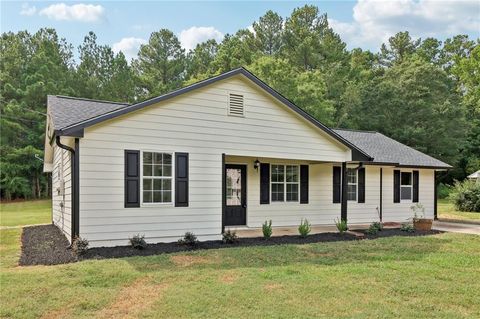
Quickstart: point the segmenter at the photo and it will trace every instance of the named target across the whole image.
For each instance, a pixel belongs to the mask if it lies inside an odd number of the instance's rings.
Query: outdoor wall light
[[[258,171],[258,169],[260,166],[260,162],[257,158],[254,163],[254,169]]]

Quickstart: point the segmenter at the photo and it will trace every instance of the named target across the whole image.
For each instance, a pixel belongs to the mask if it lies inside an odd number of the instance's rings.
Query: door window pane
[[[242,204],[241,175],[241,169],[227,168],[226,171],[226,206],[239,206]]]

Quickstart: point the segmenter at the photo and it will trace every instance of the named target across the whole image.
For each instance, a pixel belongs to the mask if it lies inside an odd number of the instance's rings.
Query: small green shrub
[[[443,183],[439,183],[437,186],[437,196],[439,199],[443,199],[448,198],[452,190],[452,186]]]
[[[347,220],[343,220],[336,219],[335,222],[337,228],[340,234],[342,234],[348,230]]]
[[[378,232],[383,230],[383,224],[380,222],[373,222],[365,232],[366,234],[371,235],[376,235]]]
[[[198,242],[196,235],[193,234],[195,233],[190,232],[186,232],[183,238],[178,241],[179,244],[191,246],[195,246],[199,243]]]
[[[462,182],[456,182],[453,188],[449,197],[453,200],[455,206],[458,210],[468,212],[480,212],[480,183],[478,183],[474,180],[466,180]]]
[[[302,219],[300,224],[298,228],[299,233],[302,238],[304,238],[308,236],[308,235],[311,231],[311,225],[308,221],[307,219]]]
[[[145,236],[143,235],[138,234],[136,235],[135,235],[131,238],[129,238],[130,245],[134,248],[137,249],[141,250],[147,248],[147,244],[145,240]]]
[[[77,255],[83,255],[87,252],[89,244],[89,241],[78,236],[73,239],[72,246],[71,245],[73,252]]]
[[[376,235],[380,230],[379,226],[380,224],[381,223],[373,222],[365,232],[366,234],[371,235]]]
[[[235,231],[228,230],[222,234],[222,239],[223,243],[230,244],[236,243],[238,241],[238,237]]]
[[[267,221],[267,219],[262,225],[262,230],[264,239],[269,239],[271,236],[273,231],[272,230],[272,220]]]
[[[400,230],[406,232],[411,233],[415,232],[415,230],[413,226],[413,225],[407,223],[403,223],[400,229]]]

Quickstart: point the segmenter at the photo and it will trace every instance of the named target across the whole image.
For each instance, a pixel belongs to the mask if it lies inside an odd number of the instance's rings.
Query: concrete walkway
[[[480,235],[480,225],[471,224],[463,223],[458,223],[439,221],[434,221],[432,228],[441,231],[452,232],[470,234]]]

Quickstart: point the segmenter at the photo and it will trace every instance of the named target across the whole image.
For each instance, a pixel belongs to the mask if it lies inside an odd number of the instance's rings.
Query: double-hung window
[[[356,201],[357,199],[357,185],[358,187],[357,170],[354,168],[347,168],[347,200],[350,201]]]
[[[271,165],[271,194],[272,202],[298,202],[299,198],[299,165]]]
[[[172,154],[167,153],[143,152],[142,161],[142,169],[143,203],[172,203]]]
[[[401,172],[400,196],[401,200],[412,200],[412,173],[410,172]]]

